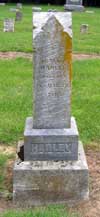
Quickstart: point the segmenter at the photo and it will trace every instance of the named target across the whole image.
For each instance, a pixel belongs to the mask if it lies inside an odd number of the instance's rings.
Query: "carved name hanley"
[[[73,150],[71,150],[72,148],[72,144],[31,144],[31,152],[32,150],[31,155],[33,155],[37,153],[42,154],[52,153],[52,152],[57,154],[57,152],[60,153],[58,152],[63,152],[67,153],[65,152],[69,153]]]

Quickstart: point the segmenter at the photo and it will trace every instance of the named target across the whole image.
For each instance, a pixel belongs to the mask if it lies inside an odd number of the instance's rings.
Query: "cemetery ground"
[[[94,11],[94,13],[73,13],[73,25],[74,35],[73,48],[75,54],[73,60],[73,68],[72,113],[76,118],[81,139],[84,145],[88,161],[90,176],[90,198],[89,202],[83,203],[73,208],[68,208],[65,206],[53,206],[38,208],[32,210],[22,211],[21,210],[15,211],[15,210],[12,204],[12,169],[15,156],[17,141],[23,139],[24,124],[26,117],[32,115],[32,48],[32,30],[31,32],[32,24],[32,6],[23,6],[23,20],[15,24],[15,33],[3,33],[3,19],[8,16],[15,17],[14,13],[9,12],[9,7],[15,7],[15,5],[7,5],[7,6],[0,8],[0,51],[4,52],[0,54],[0,123],[0,195],[0,217],[25,217],[23,216],[32,217],[73,217],[100,217],[100,71],[99,73],[100,66],[100,59],[98,59],[100,52],[100,31],[99,27],[100,19],[100,9],[86,9]],[[89,23],[89,33],[81,35],[80,32],[80,25],[83,23]],[[42,6],[45,12],[48,7]],[[63,9],[63,7],[57,7],[58,10]],[[85,54],[85,59],[83,58],[82,54]],[[50,8],[55,8],[55,6],[50,6]],[[5,53],[10,51],[9,55]],[[17,53],[14,55],[13,51]],[[81,59],[79,58],[81,53]]]

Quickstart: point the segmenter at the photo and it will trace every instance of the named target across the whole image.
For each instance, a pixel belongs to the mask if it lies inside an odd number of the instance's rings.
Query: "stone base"
[[[33,128],[33,124],[34,122],[32,117],[28,117],[26,120],[26,122],[24,134],[24,159],[25,161],[29,161],[42,160],[40,161],[49,160],[73,160],[73,161],[78,159],[78,146],[79,134],[77,128],[76,122],[73,116],[71,119],[71,126],[70,128],[56,129],[35,129]]]
[[[68,11],[76,11],[83,12],[84,10],[84,6],[79,5],[75,5],[65,4],[64,7],[65,10]]]
[[[29,161],[19,162],[17,159],[14,166],[14,170],[13,193],[13,198],[14,202],[17,206],[24,207],[31,207],[35,205],[57,204],[65,203],[66,204],[70,204],[72,205],[82,200],[87,200],[89,196],[88,183],[88,168],[84,152],[83,147],[81,143],[79,143],[78,160],[78,161],[44,161],[32,161],[34,162]]]

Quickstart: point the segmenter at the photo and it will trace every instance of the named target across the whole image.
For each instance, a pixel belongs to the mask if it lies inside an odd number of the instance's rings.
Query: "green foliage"
[[[63,205],[59,206],[61,205],[57,206],[59,205],[53,205],[55,206],[50,206],[46,207],[36,208],[32,210],[22,211],[10,211],[0,215],[0,217],[79,217],[79,215],[74,213],[69,213]]]

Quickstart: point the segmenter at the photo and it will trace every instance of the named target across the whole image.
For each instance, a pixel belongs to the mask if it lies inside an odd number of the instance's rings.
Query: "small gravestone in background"
[[[4,27],[3,31],[6,32],[14,32],[14,26],[15,22],[14,19],[8,18],[7,20],[7,17],[4,21]]]
[[[32,7],[32,11],[35,12],[41,12],[42,8],[38,7]]]
[[[84,7],[82,5],[83,0],[66,0],[66,4],[64,5],[64,9],[67,11],[83,11],[84,9]]]
[[[16,5],[18,9],[22,9],[22,3],[17,3],[17,5]]]
[[[84,34],[88,33],[88,24],[82,24],[80,28],[80,31],[82,34],[86,33]]]
[[[34,117],[27,117],[24,134],[24,142],[19,145],[19,148],[25,153],[22,157],[19,149],[18,151],[20,159],[17,159],[14,166],[13,198],[15,203],[19,206],[29,206],[46,204],[65,203],[72,203],[88,199],[88,168],[82,144],[79,140],[79,136],[76,122],[74,117],[71,117],[71,91],[72,69],[72,32],[71,25],[72,27],[71,13],[51,12],[33,12],[33,24],[34,28],[33,33],[34,57],[33,59],[34,63],[34,82],[33,84],[34,90],[33,94],[34,98]]]
[[[22,12],[20,11],[16,11],[16,14],[15,21],[21,21],[23,16]]]
[[[5,3],[0,3],[0,6],[5,6],[7,4]]]
[[[87,10],[84,12],[91,14],[95,13],[94,12],[94,11]]]
[[[19,10],[15,8],[10,8],[9,11],[12,12],[17,12]]]
[[[55,9],[48,9],[48,12],[57,12],[57,10]]]

